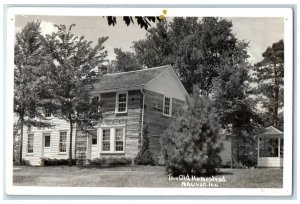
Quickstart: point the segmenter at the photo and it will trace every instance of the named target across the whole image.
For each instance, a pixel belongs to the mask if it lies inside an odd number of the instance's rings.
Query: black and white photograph
[[[52,194],[41,189],[49,187],[78,187],[84,191],[92,186],[95,194],[117,194],[126,189],[132,194],[141,190],[148,191],[152,194],[176,194],[211,194],[208,189],[216,189],[216,194],[241,195],[287,195],[291,194],[292,142],[291,117],[292,57],[292,11],[287,9],[248,10],[243,13],[233,9],[211,12],[196,10],[167,8],[151,9],[143,13],[118,8],[95,11],[87,8],[81,12],[75,9],[47,10],[17,10],[11,13],[8,20],[12,22],[11,37],[11,62],[12,106],[11,129],[11,142],[9,156],[11,181],[10,192],[26,194],[26,187],[36,189],[36,193]],[[63,190],[54,194],[64,194]]]

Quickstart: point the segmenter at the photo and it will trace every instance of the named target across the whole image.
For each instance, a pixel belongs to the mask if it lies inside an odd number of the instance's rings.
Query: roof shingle
[[[94,90],[97,91],[104,91],[117,90],[136,89],[143,88],[145,84],[154,78],[165,70],[171,67],[169,64],[165,66],[158,67],[146,69],[134,71],[118,73],[110,74],[103,75],[103,76],[98,78],[97,82],[94,85]]]

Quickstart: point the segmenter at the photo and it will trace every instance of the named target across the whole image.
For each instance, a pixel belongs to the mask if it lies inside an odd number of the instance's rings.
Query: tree
[[[134,163],[138,165],[154,165],[155,163],[155,159],[154,161],[153,156],[151,150],[149,149],[150,147],[148,131],[148,128],[147,123],[144,127],[143,134],[143,138],[142,143],[139,149],[139,151],[137,155],[134,160]]]
[[[135,17],[129,16],[123,16],[123,20],[128,27],[130,24],[134,24],[135,20],[140,27],[140,28],[144,28],[146,30],[151,26],[151,22],[159,21],[162,20],[158,17],[152,16],[133,16]],[[117,20],[116,16],[110,16],[106,17],[109,25],[111,25],[115,26],[117,24]]]
[[[115,47],[114,51],[116,55],[116,59],[112,61],[112,64],[114,68],[115,72],[125,72],[139,70],[143,67],[140,65],[139,65],[138,61],[134,53],[130,52],[125,52],[120,49],[116,48]]]
[[[233,56],[238,51],[237,47],[239,42],[232,31],[232,22],[225,19],[209,17],[202,18],[199,22],[199,18],[188,18],[176,17],[170,22],[162,21],[157,23],[156,28],[149,29],[147,33],[146,40],[142,40],[134,43],[134,48],[140,63],[148,67],[151,67],[164,64],[172,64],[186,89],[190,94],[193,90],[193,86],[198,86],[203,94],[208,95],[212,92],[212,82],[214,78],[218,76],[221,60],[225,54],[229,57]]]
[[[22,152],[23,130],[26,125],[29,129],[33,126],[49,127],[50,125],[45,119],[42,114],[36,110],[43,105],[43,101],[39,100],[41,93],[41,87],[43,84],[43,78],[41,70],[46,69],[49,65],[49,55],[45,51],[42,44],[42,38],[40,28],[40,21],[34,21],[26,24],[24,28],[19,32],[16,35],[14,50],[14,111],[18,117],[19,122],[18,125],[20,127],[19,164],[22,165]],[[39,122],[37,118],[44,119],[44,122]]]
[[[55,25],[57,32],[47,35],[44,44],[51,56],[53,60],[52,66],[46,71],[48,79],[47,82],[49,98],[50,100],[49,104],[51,107],[54,115],[69,122],[70,130],[69,165],[72,165],[72,134],[75,125],[83,131],[87,131],[95,125],[101,118],[101,112],[99,112],[97,107],[100,105],[97,101],[91,99],[89,92],[93,89],[93,84],[96,79],[93,77],[94,73],[92,70],[96,67],[100,66],[105,60],[107,53],[104,49],[103,43],[109,38],[107,37],[102,37],[98,39],[98,43],[93,47],[91,46],[92,42],[90,41],[86,41],[83,35],[79,38],[70,32],[75,25],[74,23],[67,28],[65,25]]]
[[[217,114],[214,109],[211,102],[207,97],[203,97],[199,95],[199,91],[197,89],[191,97],[187,98],[187,104],[183,109],[179,111],[175,120],[167,130],[162,140],[163,156],[164,154],[167,171],[174,176],[183,175],[210,175],[216,173],[216,169],[221,163],[221,157],[218,155],[221,150],[222,146],[220,142],[219,125]]]
[[[259,98],[263,100],[262,107],[267,110],[265,115],[266,121],[266,125],[272,125],[278,128],[279,126],[279,109],[283,107],[283,93],[284,87],[283,89],[284,79],[283,81],[284,75],[284,44],[283,40],[281,40],[275,43],[274,43],[269,47],[266,50],[262,55],[263,56],[263,60],[255,64],[256,77],[256,81],[258,84],[256,91],[256,94],[260,94],[265,97]]]
[[[250,158],[245,158],[244,154],[256,154],[256,137],[261,130],[259,118],[255,112],[254,103],[249,96],[247,92],[249,89],[249,71],[251,66],[247,60],[247,54],[242,52],[248,44],[241,43],[236,47],[241,50],[238,54],[230,57],[231,58],[225,57],[220,62],[222,69],[219,70],[219,75],[213,79],[213,89],[214,91],[212,97],[214,101],[214,105],[218,111],[222,128],[227,130],[229,134],[228,138],[231,140],[232,148],[232,157],[233,163],[240,163],[244,160],[249,160]],[[240,146],[244,147],[243,154],[240,153]],[[255,165],[255,160],[250,162]],[[254,157],[251,158],[253,160]]]

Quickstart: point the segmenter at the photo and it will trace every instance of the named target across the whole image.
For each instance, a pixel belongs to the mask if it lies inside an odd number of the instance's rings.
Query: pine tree
[[[180,111],[179,111],[174,123],[167,129],[162,140],[162,150],[165,160],[167,171],[174,176],[183,175],[210,175],[216,173],[216,169],[221,163],[221,157],[218,155],[221,150],[222,146],[220,142],[219,126],[217,115],[209,99],[205,97],[201,97],[198,90],[189,98],[187,98],[187,105]]]
[[[19,157],[19,164],[22,165],[22,152],[23,130],[26,125],[29,129],[33,126],[49,127],[51,125],[46,121],[44,117],[37,109],[43,105],[43,101],[39,100],[41,95],[41,88],[44,78],[42,70],[47,68],[49,66],[50,56],[46,53],[42,43],[42,37],[40,29],[40,21],[34,21],[26,24],[24,28],[18,33],[16,35],[14,50],[14,111],[18,117],[18,126],[21,130],[20,134]],[[44,122],[38,121],[38,119],[44,119]]]
[[[95,125],[101,119],[102,115],[98,110],[95,111],[95,107],[100,106],[99,102],[93,101],[89,93],[92,89],[95,81],[93,69],[100,67],[105,60],[107,53],[104,49],[103,43],[109,38],[107,37],[100,37],[97,43],[93,48],[90,41],[86,41],[83,36],[79,37],[74,35],[71,31],[75,24],[71,24],[68,29],[65,25],[55,25],[57,32],[47,35],[44,43],[53,60],[51,68],[45,71],[47,74],[47,94],[49,94],[50,103],[49,103],[55,116],[63,119],[69,122],[70,130],[69,165],[72,165],[72,134],[75,126],[83,131],[87,131]]]
[[[284,66],[284,44],[283,40],[281,40],[271,45],[273,46],[268,47],[262,55],[264,57],[263,60],[255,64],[256,77],[256,81],[258,84],[256,94],[260,94],[264,96],[264,97],[259,98],[263,100],[262,107],[266,109],[265,119],[266,125],[272,125],[277,128],[279,128],[279,111],[283,106],[283,102]]]

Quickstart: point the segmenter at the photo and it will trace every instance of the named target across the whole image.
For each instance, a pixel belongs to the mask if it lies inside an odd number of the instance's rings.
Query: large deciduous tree
[[[35,110],[43,105],[43,101],[39,100],[41,93],[41,86],[43,86],[43,76],[41,70],[46,69],[50,64],[50,60],[49,56],[45,51],[42,44],[42,38],[40,27],[40,21],[34,21],[26,24],[24,28],[19,32],[16,35],[14,50],[14,111],[18,117],[20,132],[19,164],[22,165],[22,151],[23,133],[24,125],[31,129],[31,126],[51,126],[47,121],[43,122],[36,120],[39,119],[45,119],[41,113]]]
[[[79,37],[74,35],[71,31],[75,24],[71,24],[68,28],[64,25],[55,25],[57,32],[53,32],[51,35],[47,35],[44,44],[53,59],[53,63],[50,69],[46,70],[48,81],[47,80],[49,98],[51,99],[49,104],[52,108],[54,115],[69,122],[70,129],[69,154],[69,164],[72,165],[72,134],[75,126],[85,131],[92,127],[98,122],[101,117],[101,113],[94,107],[101,104],[92,104],[90,103],[98,103],[92,100],[89,94],[93,87],[94,78],[93,77],[94,72],[92,70],[102,65],[107,55],[103,44],[109,37],[103,37],[99,38],[97,44],[93,47],[91,41],[86,41],[83,36]]]
[[[142,67],[139,63],[134,53],[126,51],[126,52],[121,50],[120,48],[115,48],[114,51],[116,55],[116,59],[112,61],[112,65],[114,69],[115,72],[125,72],[138,70],[142,69]]]
[[[159,66],[163,64],[169,64],[173,65],[183,84],[189,93],[193,92],[193,87],[196,86],[200,88],[202,94],[209,95],[212,91],[212,82],[214,78],[218,76],[219,71],[222,67],[220,66],[221,60],[226,55],[227,59],[240,52],[244,52],[244,50],[237,49],[239,41],[232,31],[232,22],[225,19],[209,17],[205,17],[200,20],[197,18],[189,18],[175,17],[172,21],[168,22],[165,20],[157,23],[157,26],[148,30],[146,39],[134,43],[134,46],[137,57],[141,64],[150,67]]]
[[[272,125],[278,128],[279,126],[279,111],[283,106],[283,93],[284,87],[283,89],[284,81],[284,44],[283,40],[281,40],[271,45],[273,46],[268,47],[262,55],[263,56],[263,60],[255,64],[256,81],[258,84],[256,94],[260,94],[264,97],[259,98],[262,100],[262,107],[266,109],[266,113],[264,117],[266,121],[266,125]]]

